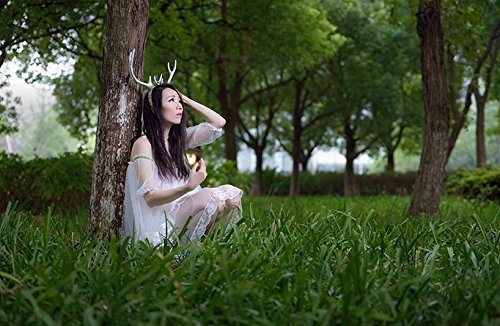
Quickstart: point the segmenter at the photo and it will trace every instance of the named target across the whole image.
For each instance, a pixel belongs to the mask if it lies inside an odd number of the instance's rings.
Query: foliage
[[[105,14],[105,1],[99,0],[66,1],[60,2],[48,1],[28,0],[26,1],[4,1],[0,6],[2,10],[2,28],[0,32],[0,66],[13,58],[19,59],[23,66],[22,72],[27,72],[29,77],[39,79],[46,76],[29,69],[35,66],[41,66],[46,69],[49,63],[60,63],[68,60],[70,55],[86,55],[99,56],[88,47],[85,35],[97,25],[101,24]]]
[[[20,155],[10,155],[0,151],[0,170],[7,172],[0,175],[0,209],[4,210],[9,202],[18,202],[23,208],[43,211],[49,206],[54,205],[63,212],[76,207],[88,205],[92,178],[92,156],[79,153],[64,153],[58,157],[48,158],[41,158],[37,157],[26,162]]]
[[[379,174],[357,175],[355,176],[359,189],[361,195],[384,195],[411,194],[415,177],[415,173],[408,173],[404,174]],[[342,196],[344,193],[344,174],[337,172],[323,172],[315,174],[306,173],[301,174],[300,178],[301,190],[301,194],[307,196],[320,196],[329,195]],[[264,194],[276,196],[283,196],[288,194],[290,182],[290,176],[276,173],[274,170],[264,170]]]
[[[91,58],[81,57],[74,63],[74,70],[72,74],[61,76],[53,81],[55,87],[53,93],[57,100],[55,107],[58,117],[58,121],[69,130],[72,136],[84,142],[87,140],[90,135],[95,134],[97,123],[97,114],[99,105],[100,83],[98,78],[101,62]]]
[[[8,202],[17,202],[26,209],[38,211],[42,211],[51,205],[63,211],[82,206],[87,206],[89,202],[92,177],[92,155],[77,153],[64,153],[57,157],[42,158],[36,157],[30,160],[26,160],[19,155],[13,155],[0,152],[0,170],[7,172],[0,175],[0,209],[4,210]],[[201,186],[213,187],[225,184],[232,184],[242,189],[245,193],[249,193],[251,180],[251,174],[238,172],[233,162],[219,161],[214,162],[210,161],[207,166],[208,178]]]
[[[18,106],[21,102],[19,97],[13,97],[11,92],[5,92],[4,94],[0,94],[0,135],[13,133],[18,130],[17,120],[18,118],[18,114],[15,109],[17,104]],[[0,79],[0,89],[5,88],[10,84],[6,81]]]
[[[56,87],[55,95],[59,101],[57,107],[60,114],[60,122],[69,129],[71,133],[84,140],[88,133],[81,136],[86,129],[95,126],[95,121],[91,121],[92,114],[96,107],[88,104],[90,102],[94,103],[98,98],[99,90],[96,86],[98,77],[94,66],[100,67],[91,60],[97,61],[101,59],[101,49],[100,45],[105,14],[105,1],[101,0],[64,1],[43,1],[28,0],[26,1],[5,1],[0,6],[2,13],[1,19],[2,25],[0,32],[0,68],[6,61],[15,60],[20,67],[17,73],[29,82],[38,81],[50,83]],[[4,99],[0,96],[0,134],[6,126],[15,126],[17,115]],[[86,77],[78,79],[80,83],[74,82],[74,78],[64,75],[64,71],[58,72],[53,76],[49,76],[50,64],[70,64],[73,60],[77,61],[71,74]],[[78,63],[85,62],[83,69]],[[0,83],[0,88],[5,88],[4,84]]]
[[[497,234],[498,214],[497,205],[479,205],[456,199],[444,200],[442,210],[432,219],[406,219],[404,215],[409,199],[384,197],[349,200],[324,197],[293,200],[283,198],[254,200],[244,203],[244,219],[229,232],[174,250],[151,248],[142,244],[129,244],[118,237],[110,239],[91,239],[84,234],[86,210],[71,216],[57,216],[50,212],[36,216],[9,208],[0,219],[0,324],[7,324],[121,324],[276,324],[410,324],[498,324],[500,307],[500,248]]]
[[[348,163],[363,153],[393,153],[398,146],[403,145],[407,134],[420,135],[421,108],[422,104],[420,95],[421,83],[418,76],[418,42],[412,21],[410,11],[405,12],[407,5],[393,1],[331,1],[327,8],[330,21],[338,27],[338,32],[346,37],[346,41],[328,63],[329,77],[333,82],[327,92],[326,106],[335,108],[336,112],[331,122],[337,145],[342,148]]]
[[[472,169],[473,170],[460,169],[448,176],[446,183],[446,189],[451,194],[460,195],[469,198],[476,198],[482,200],[493,200],[500,201],[500,167],[494,167],[488,166],[488,167]]]
[[[43,100],[39,99],[37,103],[38,111],[32,109],[30,119],[27,121],[20,119],[19,124],[19,132],[20,138],[24,140],[18,144],[19,153],[25,159],[31,159],[35,157],[43,158],[54,157],[66,152],[75,151],[78,147],[78,143],[76,139],[72,137],[68,130],[58,123],[57,118],[57,114],[46,105]]]
[[[215,187],[220,185],[229,184],[233,185],[243,190],[245,194],[249,193],[251,185],[251,176],[249,173],[239,172],[235,166],[235,162],[231,161],[217,161],[214,163],[207,163],[207,178],[202,185],[204,187]]]

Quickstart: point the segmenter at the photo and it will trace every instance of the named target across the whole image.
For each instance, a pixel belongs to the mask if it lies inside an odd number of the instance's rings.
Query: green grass
[[[4,213],[0,221],[0,324],[201,324],[326,324],[471,324],[500,324],[500,232],[500,214],[498,205],[476,203],[453,198],[444,198],[440,212],[435,217],[405,218],[409,198],[393,197],[362,198],[349,200],[341,198],[312,197],[293,200],[286,198],[258,198],[245,201],[243,220],[230,231],[211,239],[172,251],[150,248],[143,244],[129,246],[120,239],[106,240],[87,239],[84,234],[86,211],[64,216],[48,214],[37,216],[11,209]]]

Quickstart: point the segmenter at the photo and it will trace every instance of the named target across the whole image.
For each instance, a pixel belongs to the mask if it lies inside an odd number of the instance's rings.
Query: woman
[[[201,188],[200,185],[207,176],[205,163],[202,158],[190,169],[187,163],[186,156],[187,149],[210,143],[222,135],[222,129],[226,120],[217,113],[205,106],[183,95],[170,83],[162,83],[153,87],[144,97],[143,108],[144,134],[134,142],[126,175],[124,231],[126,236],[134,236],[136,240],[148,241],[153,245],[163,244],[165,239],[173,243],[181,235],[181,231],[185,228],[180,242],[185,243],[189,240],[200,240],[224,214],[223,225],[227,221],[236,222],[240,218],[242,190],[230,185],[225,185],[214,188]],[[186,106],[200,115],[207,121],[193,127],[186,128],[187,115],[185,110]]]

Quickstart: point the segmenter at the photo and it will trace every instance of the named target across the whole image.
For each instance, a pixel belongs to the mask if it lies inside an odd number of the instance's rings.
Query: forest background
[[[500,164],[500,76],[497,62],[500,45],[500,6],[497,0],[301,0],[197,0],[163,1],[129,0],[89,1],[9,0],[0,2],[0,138],[5,150],[0,153],[0,324],[215,324],[443,324],[498,325],[500,320],[500,236],[499,232]],[[163,246],[151,247],[145,242],[132,242],[120,235],[124,176],[131,136],[139,134],[140,99],[144,91],[129,77],[128,56],[131,49],[136,48],[134,68],[140,78],[167,72],[167,62],[178,61],[174,82],[189,96],[214,108],[227,119],[224,138],[202,149],[210,168],[204,186],[232,183],[244,189],[242,220],[228,229],[217,229],[202,241],[181,246],[166,239]],[[345,156],[344,172],[312,174],[306,168],[315,150],[335,148]],[[264,168],[265,154],[287,151],[293,162],[290,175]],[[13,76],[43,88],[31,102],[18,103]],[[244,143],[256,156],[255,173],[239,173],[235,158]],[[365,153],[377,160],[368,175],[356,175],[353,162]],[[412,160],[415,172],[401,173]],[[22,143],[13,142],[21,134]]]
[[[366,193],[354,173],[354,160],[364,153],[376,159],[370,171],[377,173],[416,170],[423,143],[424,117],[419,39],[416,29],[419,1],[263,1],[248,3],[241,1],[168,1],[151,3],[148,16],[144,71],[146,76],[167,72],[166,62],[176,59],[180,64],[174,81],[186,94],[218,110],[227,120],[223,142],[206,148],[204,154],[215,170],[236,171],[236,155],[242,144],[254,151],[256,165],[252,177],[242,177],[250,194],[257,195],[277,193],[295,196],[309,191],[301,174],[307,174],[308,161],[318,149],[337,148],[345,158],[345,168],[341,178],[342,186],[336,193],[351,196]],[[53,2],[29,1],[25,2],[7,1],[2,8],[10,23],[2,30],[0,58],[2,95],[0,101],[2,144],[8,153],[12,138],[22,134],[22,142],[14,146],[24,158],[56,156],[66,151],[93,152],[102,80],[103,40],[108,5],[103,1]],[[498,2],[492,0],[479,3],[472,1],[444,1],[442,5],[447,94],[450,99],[450,141],[447,167],[449,171],[464,167],[499,165],[500,133],[498,53]],[[30,105],[22,105],[8,88],[13,66],[17,67],[16,75],[27,82],[49,85],[56,102],[48,104],[43,90]],[[282,179],[280,192],[265,186],[276,181],[275,174],[264,171],[264,158],[278,151],[286,151],[293,162],[291,174]],[[411,194],[411,185],[403,190]],[[199,122],[191,115],[191,123]]]

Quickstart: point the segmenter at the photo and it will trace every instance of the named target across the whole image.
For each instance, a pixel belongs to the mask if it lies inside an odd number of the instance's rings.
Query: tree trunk
[[[440,6],[440,0],[421,0],[417,17],[417,28],[420,40],[422,77],[424,89],[425,126],[424,133],[424,142],[417,177],[415,183],[409,214],[413,216],[420,213],[433,214],[438,210],[439,206],[448,154],[449,106],[447,92],[444,59],[443,32],[441,23]]]
[[[485,134],[485,103],[484,99],[481,95],[477,94],[475,95],[477,111],[476,124],[476,167],[483,167],[487,164],[486,157]]]
[[[236,73],[233,87],[229,89],[229,61],[227,57],[227,53],[229,33],[231,26],[229,22],[228,4],[228,0],[223,0],[220,5],[221,23],[226,29],[219,42],[219,56],[216,62],[219,85],[218,93],[219,103],[226,119],[226,124],[224,128],[225,134],[224,133],[225,155],[226,159],[234,162],[237,168],[237,152],[236,131],[239,107],[244,77],[242,71],[244,67],[240,66]],[[248,53],[239,53],[244,57]]]
[[[302,111],[301,102],[302,94],[304,83],[302,80],[297,80],[295,83],[295,98],[294,102],[293,123],[293,133],[292,156],[293,164],[289,195],[293,197],[299,196],[300,192],[300,170],[301,152],[302,154],[301,146],[302,120]]]
[[[482,167],[487,164],[487,160],[485,142],[485,128],[484,124],[485,114],[485,107],[492,84],[493,73],[496,66],[498,55],[500,51],[500,28],[500,20],[498,20],[492,34],[492,38],[496,38],[496,41],[491,41],[491,50],[490,61],[486,71],[486,76],[484,81],[485,85],[485,89],[482,95],[477,87],[474,90],[474,94],[476,101],[477,112],[476,127],[476,146],[477,166]]]
[[[305,153],[302,154],[301,164],[302,172],[308,171],[308,163],[310,160],[312,156],[312,153],[309,155]]]
[[[344,196],[349,197],[353,197],[357,195],[357,188],[354,171],[354,159],[351,157],[347,156],[346,159],[346,164],[344,176]]]
[[[252,187],[252,196],[258,196],[262,195],[263,175],[263,148],[259,148],[255,150],[256,158],[256,166]]]
[[[235,162],[235,167],[237,167],[237,151],[236,134],[237,118],[235,112],[234,114],[234,109],[228,112],[225,116],[226,122],[224,129],[225,153],[225,159]]]
[[[491,86],[493,74],[496,64],[497,57],[500,50],[500,19],[497,19],[495,26],[491,32],[490,37],[485,50],[477,61],[470,81],[466,93],[464,107],[461,114],[456,117],[453,125],[453,129],[449,141],[448,158],[450,156],[462,128],[464,124],[469,110],[472,103],[472,94],[475,93],[479,94],[478,88],[479,81],[481,74],[481,70],[488,57],[490,58],[490,62],[486,70],[486,76],[483,81],[485,86],[485,90],[481,100],[486,104],[489,92]],[[450,106],[454,108],[454,104]],[[454,110],[455,116],[457,112]]]
[[[136,49],[135,66],[137,77],[141,78],[143,74],[142,67],[149,7],[147,0],[110,0],[108,4],[106,25],[103,44],[102,85],[100,100],[96,141],[93,166],[93,176],[90,205],[89,233],[106,237],[118,231],[122,226],[123,213],[125,173],[130,153],[130,140],[140,132],[141,88],[129,77],[128,60],[129,52],[134,48]]]
[[[354,160],[356,157],[355,151],[356,149],[356,142],[354,136],[354,131],[351,126],[348,118],[344,122],[344,130],[346,142],[346,165],[344,175],[344,196],[352,197],[357,195],[357,187],[355,179],[354,168]]]
[[[235,164],[236,169],[237,167],[237,154],[238,150],[237,145],[237,139],[236,132],[238,120],[238,113],[240,106],[240,102],[243,84],[244,77],[241,66],[240,69],[236,72],[235,79],[231,92],[231,102],[230,109],[226,117],[225,134],[225,139],[226,159],[233,161]]]
[[[395,169],[395,161],[394,157],[395,149],[392,147],[386,146],[387,154],[387,163],[385,168],[385,172],[392,173],[394,173]]]

